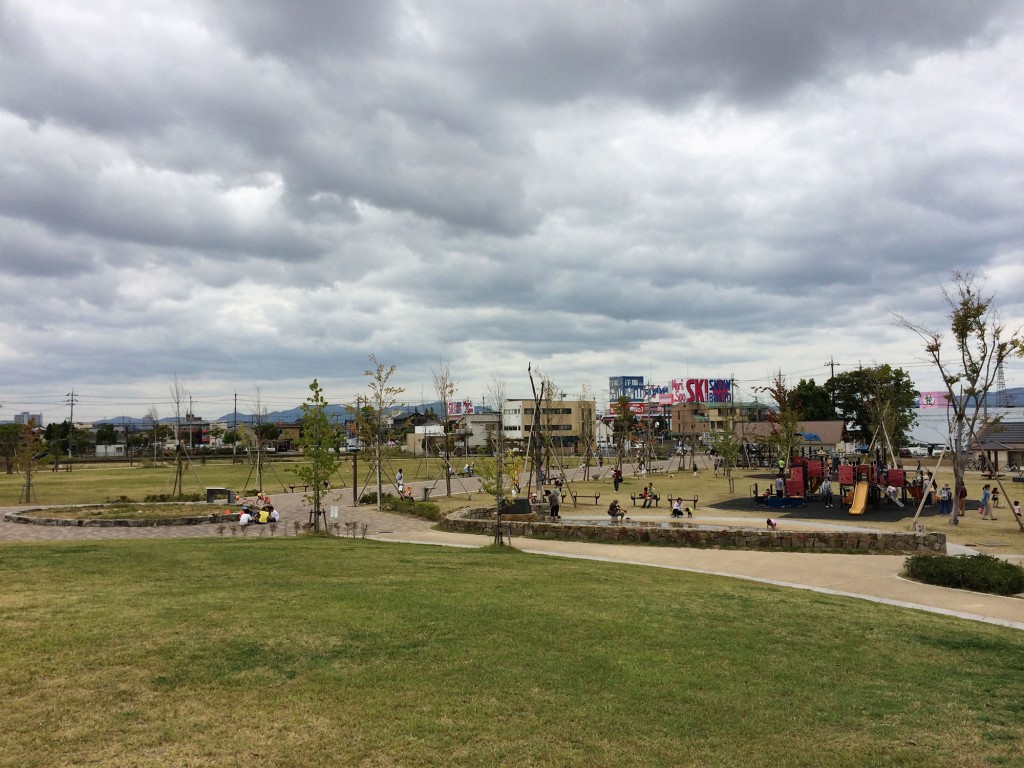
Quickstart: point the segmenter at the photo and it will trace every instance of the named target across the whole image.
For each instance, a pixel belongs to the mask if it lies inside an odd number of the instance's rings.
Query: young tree
[[[519,474],[522,470],[521,463],[514,474],[507,474],[504,462],[500,459],[513,452],[507,445],[503,425],[503,416],[506,397],[506,383],[499,375],[492,374],[487,390],[487,398],[495,403],[495,408],[498,414],[498,422],[494,430],[492,439],[493,463],[483,470],[489,474],[484,482],[488,483],[485,492],[494,496],[497,510],[499,515],[509,496],[508,489],[518,486]]]
[[[736,466],[740,455],[740,445],[732,432],[726,431],[717,431],[712,433],[711,448],[717,453],[721,460],[724,473],[727,479],[730,493],[734,492],[734,479],[732,475],[732,468]]]
[[[768,393],[776,403],[777,410],[770,415],[768,420],[774,426],[766,441],[776,448],[781,461],[785,462],[784,468],[788,468],[790,458],[797,441],[800,417],[799,402],[794,390],[787,389],[784,374],[779,370],[774,374],[770,385],[766,387],[754,387],[755,391]]]
[[[952,286],[942,286],[940,293],[948,308],[952,349],[945,346],[947,332],[931,330],[898,314],[894,314],[897,324],[917,334],[923,341],[926,354],[939,373],[947,391],[949,436],[956,487],[954,499],[963,485],[964,466],[972,440],[986,424],[985,407],[988,393],[995,383],[1000,366],[1010,357],[1024,352],[1024,340],[1019,327],[1009,332],[1000,320],[993,296],[973,273],[956,271],[952,275]]]
[[[453,425],[449,415],[449,406],[453,399],[456,387],[451,375],[449,364],[445,361],[436,372],[432,371],[432,379],[441,407],[441,413],[435,416],[438,423],[442,430],[442,448],[445,464],[444,471],[446,482],[446,496],[451,496],[451,481],[450,460],[452,452],[452,429]]]
[[[181,410],[184,402],[189,396],[185,382],[175,373],[169,388],[171,399],[175,406],[175,416],[174,437],[175,445],[180,444],[181,440],[180,435]]]
[[[328,403],[316,378],[309,386],[311,394],[301,406],[300,436],[299,441],[303,454],[303,463],[293,471],[312,490],[304,497],[312,505],[309,521],[315,531],[319,533],[322,520],[324,530],[328,530],[326,513],[321,506],[327,483],[339,465],[337,455],[332,449],[337,445],[339,429],[335,417],[327,412]]]
[[[382,507],[382,465],[384,450],[389,439],[392,421],[397,412],[398,397],[406,389],[388,384],[397,367],[393,365],[386,366],[378,361],[375,355],[370,354],[369,359],[374,367],[363,372],[369,380],[368,389],[370,394],[361,407],[348,409],[355,414],[359,434],[368,440],[367,446],[370,450],[376,473],[377,507],[379,512]]]
[[[584,471],[583,481],[590,480],[590,465],[595,453],[595,427],[596,411],[593,394],[589,384],[583,383],[578,398],[580,414],[579,415],[580,423],[579,450],[583,457]]]
[[[636,428],[638,421],[630,406],[631,401],[627,395],[621,395],[613,406],[615,417],[612,423],[613,437],[617,446],[617,466],[621,467],[623,458],[624,446],[626,442],[632,440],[633,433]]]

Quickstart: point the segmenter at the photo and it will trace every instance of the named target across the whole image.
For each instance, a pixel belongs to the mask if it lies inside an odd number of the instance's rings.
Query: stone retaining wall
[[[652,544],[684,547],[821,552],[860,552],[885,554],[946,553],[946,533],[891,533],[844,531],[773,531],[742,528],[718,530],[698,527],[692,523],[668,521],[664,524],[633,522],[614,524],[552,523],[535,520],[509,520],[509,516],[502,516],[502,526],[509,526],[512,536],[607,543]],[[441,523],[443,530],[494,535],[495,525],[493,509],[467,509],[449,514]]]
[[[224,523],[237,522],[241,513],[213,513],[208,515],[155,519],[89,519],[67,518],[50,518],[31,515],[21,512],[10,512],[4,514],[4,519],[9,522],[49,526],[94,527],[148,527],[193,525],[213,523]]]

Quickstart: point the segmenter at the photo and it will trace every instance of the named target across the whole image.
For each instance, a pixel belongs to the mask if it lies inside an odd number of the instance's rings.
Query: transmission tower
[[[1001,408],[1008,407],[1005,376],[1004,366],[1002,362],[997,365],[996,380],[996,390],[997,394],[996,401],[996,405]]]

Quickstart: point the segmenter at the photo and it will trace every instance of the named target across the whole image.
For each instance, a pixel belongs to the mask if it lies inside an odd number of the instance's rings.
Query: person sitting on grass
[[[608,509],[608,514],[612,519],[613,522],[620,522],[624,519],[625,513],[621,507],[617,499],[612,501]]]
[[[768,530],[774,531],[777,530],[777,522],[771,518],[766,519],[766,523]]]

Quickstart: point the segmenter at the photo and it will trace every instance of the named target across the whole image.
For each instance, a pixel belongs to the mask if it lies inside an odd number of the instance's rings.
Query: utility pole
[[[74,405],[77,401],[73,388],[66,396],[67,400],[66,401],[70,406],[69,428],[68,439],[68,457],[72,457],[72,448],[71,448],[74,429],[73,413]]]
[[[823,366],[831,368],[831,374],[830,381],[834,380],[835,376],[835,367],[842,364],[837,362],[830,356],[830,360]],[[833,408],[833,413],[835,409],[835,386],[833,383],[830,389],[830,402]]]

